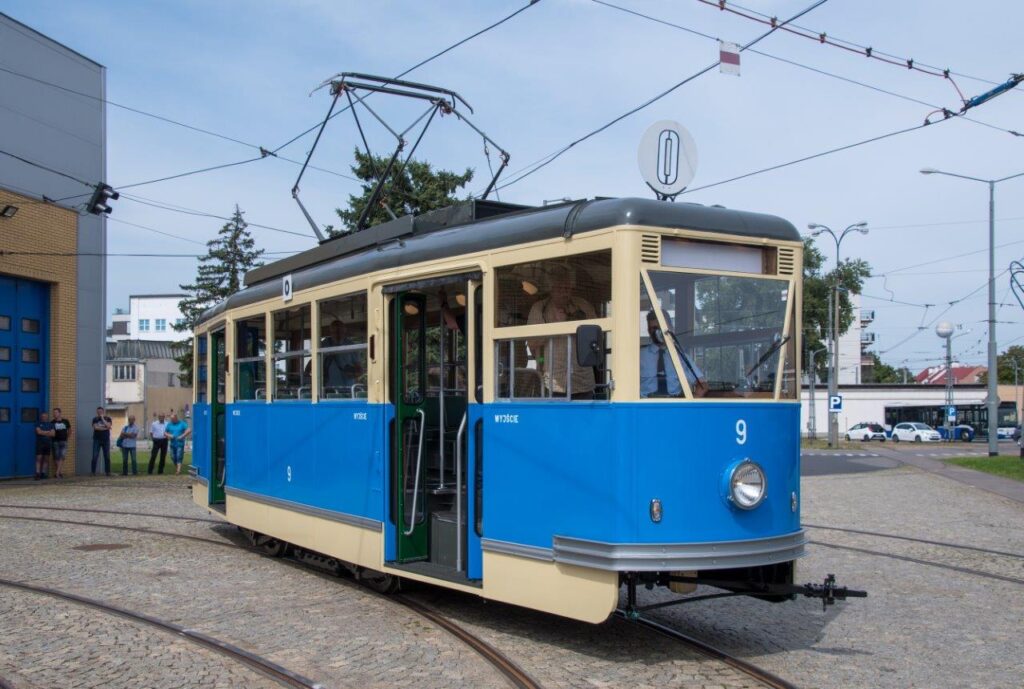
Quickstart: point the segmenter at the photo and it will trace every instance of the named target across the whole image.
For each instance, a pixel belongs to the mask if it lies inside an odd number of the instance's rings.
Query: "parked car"
[[[867,441],[876,440],[884,442],[886,438],[885,430],[882,425],[875,423],[869,423],[865,422],[856,424],[847,431],[844,438],[848,441],[854,440]]]
[[[941,437],[940,433],[927,424],[915,422],[906,422],[897,424],[893,429],[892,434],[892,440],[895,442],[906,441],[923,442],[940,441]]]

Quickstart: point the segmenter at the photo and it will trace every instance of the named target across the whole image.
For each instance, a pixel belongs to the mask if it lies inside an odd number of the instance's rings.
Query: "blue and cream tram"
[[[197,331],[193,498],[199,505],[217,510],[272,553],[290,549],[345,564],[368,583],[385,590],[401,579],[422,581],[589,622],[603,621],[616,607],[622,582],[665,584],[679,591],[690,580],[789,585],[806,540],[800,526],[799,395],[802,242],[793,225],[777,217],[691,204],[635,199],[601,199],[540,208],[476,201],[368,228],[249,272],[245,288],[205,314]]]

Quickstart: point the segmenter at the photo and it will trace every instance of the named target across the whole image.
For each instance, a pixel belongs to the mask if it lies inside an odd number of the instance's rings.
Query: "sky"
[[[696,141],[700,165],[683,201],[780,215],[806,234],[809,222],[841,229],[866,220],[870,233],[849,235],[842,243],[842,258],[862,258],[872,266],[861,307],[875,310],[876,351],[886,363],[918,370],[940,362],[945,350],[933,327],[942,319],[957,325],[953,356],[967,363],[984,363],[987,349],[988,187],[981,183],[918,172],[927,167],[990,180],[1024,172],[1024,140],[1003,130],[1024,131],[1024,85],[968,112],[974,122],[956,118],[845,151],[704,189],[706,185],[923,123],[935,106],[959,111],[962,100],[979,94],[1024,68],[1024,44],[1018,39],[1024,4],[982,0],[966,5],[960,0],[828,0],[794,22],[809,30],[899,57],[899,66],[778,30],[742,54],[740,77],[712,70],[573,148],[543,169],[500,191],[500,200],[535,205],[550,199],[604,196],[652,196],[637,170],[637,144],[648,125],[663,118],[682,122]],[[108,100],[272,150],[323,119],[331,99],[318,85],[341,71],[392,76],[528,4],[528,0],[347,2],[339,0],[172,2],[5,0],[1,11],[106,66]],[[472,121],[512,155],[506,183],[520,170],[677,84],[717,60],[719,39],[743,44],[763,34],[766,26],[695,0],[608,0],[614,4],[679,26],[660,24],[590,0],[542,0],[514,18],[416,70],[405,78],[453,89],[473,107]],[[305,235],[250,227],[267,254],[312,248],[316,241],[290,193],[299,169],[293,162],[268,157],[252,163],[127,189],[108,222],[109,253],[201,253],[224,221],[157,208],[151,202],[226,216],[238,205],[248,221]],[[254,157],[256,149],[111,106],[107,108],[108,183],[118,187]],[[996,185],[996,288],[998,349],[1024,342],[1024,311],[1010,290],[1008,264],[1024,258],[1024,181],[1023,177]],[[109,258],[108,308],[127,307],[128,294],[175,292],[195,276],[195,258]],[[470,190],[481,192],[489,176],[480,138],[450,117],[433,123],[417,153],[441,168],[476,170]],[[357,186],[340,175],[310,169],[302,180],[301,196],[317,223],[329,223]],[[346,175],[359,134],[347,114],[329,123],[312,163]],[[811,6],[811,0],[744,0],[742,8],[785,19]],[[423,110],[376,97],[374,108],[388,122],[411,123]],[[383,153],[393,139],[364,112],[370,146]],[[304,158],[314,138],[309,134],[279,152],[295,161]],[[906,68],[905,59],[952,70],[953,80]],[[836,248],[827,236],[818,244],[832,267]]]

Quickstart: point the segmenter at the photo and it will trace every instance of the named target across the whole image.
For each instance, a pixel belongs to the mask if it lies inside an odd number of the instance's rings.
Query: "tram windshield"
[[[785,356],[783,397],[793,397],[795,388],[795,342],[786,328],[786,316],[791,300],[789,280],[661,271],[650,271],[649,276],[656,298],[652,299],[643,281],[641,287],[640,397],[683,397],[682,385],[668,349],[674,347],[679,366],[694,397],[737,397],[774,398],[780,356]]]

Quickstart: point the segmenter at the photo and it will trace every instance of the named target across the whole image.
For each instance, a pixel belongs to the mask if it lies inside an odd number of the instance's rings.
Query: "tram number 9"
[[[744,419],[738,419],[735,426],[736,436],[736,441],[738,445],[745,445],[747,438],[747,424]]]

